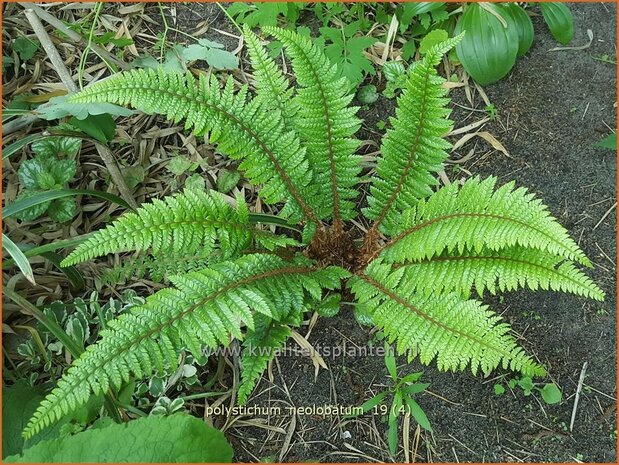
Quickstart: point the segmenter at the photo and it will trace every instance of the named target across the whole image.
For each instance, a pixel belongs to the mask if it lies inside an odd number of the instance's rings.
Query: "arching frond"
[[[405,270],[399,269],[392,272],[390,266],[373,262],[363,274],[351,278],[349,284],[358,301],[371,316],[375,324],[384,331],[391,342],[396,341],[398,352],[420,357],[421,363],[428,364],[435,359],[440,370],[463,370],[469,365],[474,375],[480,370],[485,374],[500,366],[531,376],[545,375],[545,370],[524,353],[509,334],[510,327],[485,306],[474,300],[465,300],[453,293],[439,295],[425,296],[410,289],[401,281]]]
[[[176,367],[178,350],[185,348],[199,357],[204,347],[215,347],[228,344],[230,337],[242,339],[241,326],[243,322],[250,330],[255,328],[253,314],[256,312],[277,320],[304,301],[306,295],[319,299],[323,289],[334,289],[339,287],[341,279],[350,275],[339,267],[320,268],[301,256],[291,263],[273,255],[248,255],[233,261],[222,262],[204,270],[172,278],[175,288],[162,290],[147,298],[144,304],[110,322],[97,343],[90,346],[63,376],[55,388],[41,404],[24,431],[25,437],[31,437],[43,428],[87,402],[91,394],[105,393],[111,387],[118,388],[133,377],[143,378],[157,371],[164,372],[166,367]]]
[[[476,177],[468,180],[460,187],[455,184],[442,188],[428,199],[420,201],[416,206],[404,212],[391,240],[382,249],[382,255],[387,261],[400,263],[425,259],[444,253],[471,251],[477,254],[487,249],[496,251],[506,247],[518,246],[536,249],[590,266],[590,262],[566,231],[549,213],[545,205],[522,187],[516,189],[512,181],[495,190],[496,178],[492,177],[482,180]]]
[[[167,197],[163,200],[154,199],[152,203],[144,204],[134,213],[126,213],[105,228],[96,232],[93,237],[81,244],[62,262],[63,266],[68,266],[110,253],[115,252],[152,250],[155,255],[174,256],[196,254],[207,256],[217,248],[223,259],[230,258],[249,245],[253,236],[254,227],[249,221],[249,211],[242,197],[237,197],[237,208],[230,206],[218,192],[206,193],[195,190],[185,190],[183,193]]]
[[[405,269],[401,285],[429,297],[432,294],[454,292],[468,299],[474,287],[480,298],[486,289],[493,295],[499,292],[511,291],[525,287],[534,290],[541,289],[568,292],[598,300],[604,300],[604,292],[587,276],[575,267],[573,263],[560,257],[546,254],[538,250],[513,247],[496,251],[487,250],[479,253],[445,254],[401,266]]]
[[[298,222],[302,216],[315,224],[319,221],[311,207],[320,203],[316,198],[317,185],[312,183],[313,175],[305,153],[295,133],[286,131],[279,111],[274,111],[265,106],[262,99],[247,100],[247,86],[235,94],[232,76],[228,80],[224,89],[219,89],[219,84],[213,74],[210,80],[201,74],[198,83],[191,75],[171,74],[159,71],[141,69],[120,73],[95,84],[68,98],[73,103],[106,102],[132,106],[149,114],[160,114],[177,123],[184,119],[186,128],[191,128],[196,135],[208,135],[211,142],[217,144],[219,150],[231,158],[243,160],[239,167],[253,184],[263,186],[259,193],[267,203],[287,202],[283,214]]]
[[[415,205],[417,201],[432,194],[432,187],[437,184],[435,173],[440,170],[451,146],[443,137],[450,129],[452,122],[446,118],[451,111],[445,107],[450,100],[445,97],[448,91],[440,86],[446,81],[436,73],[436,68],[443,56],[461,40],[461,35],[435,46],[425,54],[422,60],[413,65],[404,89],[397,101],[396,118],[389,118],[392,126],[383,139],[376,169],[376,176],[372,178],[367,208],[362,211],[368,218],[375,221],[375,229],[385,221],[385,231],[389,232],[402,211]]]
[[[337,68],[311,40],[294,32],[272,27],[265,27],[264,31],[274,36],[284,44],[287,53],[291,58],[298,85],[295,101],[299,109],[296,120],[298,133],[307,149],[308,158],[312,166],[316,183],[320,186],[324,206],[340,228],[342,220],[350,220],[356,216],[354,199],[359,195],[354,186],[359,182],[360,158],[355,152],[359,145],[359,141],[353,137],[360,126],[360,120],[355,116],[358,108],[348,106],[354,96],[348,94],[345,78],[338,78]]]

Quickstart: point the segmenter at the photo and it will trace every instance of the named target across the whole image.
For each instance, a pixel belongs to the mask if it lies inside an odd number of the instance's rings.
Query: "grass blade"
[[[2,236],[2,246],[11,256],[21,271],[31,284],[36,284],[34,277],[33,272],[28,260],[22,251],[18,248],[16,244],[3,233]]]
[[[33,196],[13,202],[3,209],[2,216],[3,220],[12,216],[35,205],[57,199],[77,195],[85,195],[102,198],[130,209],[132,208],[121,198],[113,194],[105,192],[93,190],[75,189],[59,189],[42,192]]]

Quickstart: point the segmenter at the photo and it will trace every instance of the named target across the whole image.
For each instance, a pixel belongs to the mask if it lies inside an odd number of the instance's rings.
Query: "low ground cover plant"
[[[297,79],[294,87],[270,57],[259,38],[246,27],[244,34],[254,71],[256,95],[250,97],[247,85],[237,89],[231,77],[222,87],[216,75],[172,74],[150,68],[117,74],[68,98],[72,104],[109,103],[128,105],[150,114],[162,114],[216,145],[218,151],[236,160],[247,181],[259,187],[262,202],[279,207],[277,216],[255,215],[241,196],[231,205],[221,194],[193,189],[143,205],[135,212],[125,214],[79,246],[62,262],[69,266],[111,253],[134,252],[159,266],[169,259],[173,273],[156,272],[173,283],[107,324],[98,342],[87,347],[36,411],[23,433],[27,438],[86,403],[92,396],[120,389],[125,383],[174,369],[183,348],[199,359],[205,349],[230,344],[232,339],[243,340],[242,380],[237,399],[240,404],[246,402],[258,378],[290,333],[313,309],[326,316],[339,312],[341,301],[355,301],[354,312],[359,321],[380,328],[399,353],[446,370],[466,370],[486,375],[500,366],[528,377],[543,376],[547,371],[517,344],[507,323],[475,297],[523,288],[563,291],[601,300],[605,295],[576,265],[592,265],[582,251],[536,196],[511,182],[498,187],[496,178],[473,178],[439,188],[435,173],[440,170],[450,145],[443,137],[450,129],[447,91],[436,69],[443,56],[462,39],[461,35],[431,47],[409,72],[395,113],[385,134],[367,195],[361,198],[359,186],[363,179],[356,133],[360,125],[347,82],[311,38],[273,27],[264,27],[264,32],[282,42]],[[353,226],[352,220],[369,225],[363,233]]]

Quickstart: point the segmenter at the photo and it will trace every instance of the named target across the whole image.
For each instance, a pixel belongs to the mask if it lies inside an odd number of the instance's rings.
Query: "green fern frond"
[[[410,359],[418,354],[422,363],[429,364],[435,359],[440,370],[463,370],[469,365],[474,375],[480,370],[486,375],[500,365],[528,376],[544,376],[545,370],[524,353],[509,334],[510,328],[508,324],[500,322],[500,317],[479,302],[472,300],[465,300],[453,293],[427,297],[410,289],[401,281],[405,270],[401,268],[392,272],[389,265],[373,262],[364,273],[349,280],[350,287],[360,303],[371,316],[375,324],[384,331],[390,342],[396,341],[399,354],[408,353]]]
[[[231,158],[243,160],[239,167],[254,185],[263,185],[259,195],[269,204],[287,202],[282,214],[297,222],[303,217],[317,225],[319,221],[311,207],[321,202],[315,198],[317,186],[312,183],[313,177],[305,152],[295,134],[285,129],[280,112],[267,108],[262,99],[247,100],[247,85],[235,94],[233,79],[229,78],[223,90],[213,74],[210,79],[201,74],[198,83],[192,75],[170,74],[162,70],[139,70],[116,74],[69,97],[71,103],[84,103],[105,102],[132,106],[149,114],[162,114],[175,123],[185,120],[185,129],[192,128],[195,135],[208,135],[210,142],[217,144],[219,150]]]
[[[402,278],[402,285],[428,297],[434,293],[446,293],[454,291],[465,298],[469,298],[473,287],[481,298],[486,289],[493,295],[499,292],[511,291],[525,287],[534,290],[541,289],[568,292],[601,301],[604,297],[604,292],[587,276],[575,267],[573,263],[562,258],[543,253],[538,250],[513,247],[496,251],[489,250],[478,253],[446,254],[404,265],[405,272]]]
[[[253,76],[256,82],[255,86],[258,97],[263,99],[265,104],[280,111],[287,129],[291,130],[294,128],[293,123],[294,118],[298,110],[296,103],[292,98],[294,94],[294,89],[290,87],[289,82],[275,62],[269,55],[265,48],[261,45],[258,38],[247,25],[244,25],[243,32],[253,70]]]
[[[238,196],[236,209],[229,205],[220,194],[215,192],[209,193],[187,189],[183,193],[167,197],[163,200],[154,199],[152,203],[144,204],[134,213],[126,213],[105,228],[96,232],[94,236],[78,246],[62,263],[64,267],[110,253],[115,252],[152,250],[155,255],[181,255],[199,254],[205,256],[211,253],[218,247],[223,259],[232,257],[249,244],[252,238],[254,227],[249,221],[249,213],[246,203]]]
[[[237,402],[240,406],[244,404],[253,390],[258,380],[266,368],[269,362],[273,360],[278,350],[282,348],[290,335],[290,329],[286,326],[272,320],[261,315],[257,315],[255,319],[255,329],[247,334],[247,337],[243,344],[244,348],[241,357],[241,381],[238,392]]]
[[[468,180],[460,187],[454,184],[442,188],[426,200],[421,200],[416,206],[402,213],[399,226],[393,231],[393,237],[382,249],[382,256],[390,262],[420,261],[446,252],[451,253],[456,251],[460,254],[467,250],[480,254],[486,249],[496,250],[517,245],[528,248],[533,248],[590,266],[590,262],[566,231],[549,213],[546,206],[524,188],[514,188],[515,182],[506,183],[495,191],[496,177],[481,180],[475,177]]]
[[[320,186],[323,201],[336,226],[341,228],[341,221],[353,219],[356,215],[354,199],[358,196],[358,190],[354,188],[358,182],[361,169],[359,156],[355,154],[360,142],[353,137],[360,126],[360,120],[355,116],[358,108],[348,106],[354,95],[348,94],[346,78],[338,78],[337,68],[311,40],[294,32],[266,26],[263,31],[274,36],[283,43],[291,59],[298,85],[297,94],[294,99],[299,109],[296,119],[297,132],[307,149],[307,155],[313,169],[316,184]]]
[[[130,280],[142,279],[147,276],[152,280],[158,283],[169,282],[169,277],[174,275],[187,273],[205,268],[210,264],[221,262],[230,257],[226,257],[222,254],[220,249],[206,253],[203,249],[195,253],[189,254],[182,253],[177,256],[171,249],[159,255],[144,255],[131,258],[124,258],[122,264],[106,270],[102,275],[102,281],[107,284],[125,283]],[[292,247],[296,248],[302,246],[299,242],[292,238],[275,234],[267,230],[254,229],[252,232],[255,245],[254,249],[238,250],[239,254],[245,252],[259,253],[263,251],[274,252],[282,248]],[[234,249],[226,248],[228,254]],[[237,256],[236,252],[231,256]]]
[[[241,340],[241,323],[245,324],[250,330],[254,328],[253,311],[277,320],[304,301],[307,295],[319,300],[323,289],[335,289],[349,273],[338,267],[319,268],[307,259],[300,257],[290,263],[276,256],[255,254],[216,264],[205,270],[171,278],[176,288],[164,289],[147,298],[144,304],[110,322],[97,343],[89,346],[67,371],[54,389],[41,404],[24,431],[25,437],[31,437],[43,428],[86,403],[91,394],[105,393],[112,387],[118,388],[133,377],[142,378],[177,365],[177,352],[184,347],[198,357],[205,347],[215,348],[220,344],[227,345],[231,336]]]
[[[432,194],[432,187],[437,184],[435,173],[442,168],[442,163],[448,156],[446,150],[452,146],[443,138],[453,123],[447,119],[451,111],[445,107],[449,101],[446,97],[447,90],[440,86],[446,81],[437,74],[436,68],[443,56],[461,40],[461,35],[435,46],[425,54],[424,58],[413,66],[403,91],[397,102],[396,117],[390,119],[392,128],[387,131],[381,146],[381,155],[378,159],[375,178],[373,176],[368,199],[368,208],[363,209],[364,215],[375,222],[375,230],[385,221],[384,231],[390,231],[401,212],[415,205],[417,201]]]

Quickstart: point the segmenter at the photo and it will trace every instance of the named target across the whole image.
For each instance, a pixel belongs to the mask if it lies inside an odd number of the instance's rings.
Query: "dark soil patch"
[[[603,304],[574,296],[549,292],[518,292],[485,300],[511,323],[523,346],[549,368],[550,377],[563,391],[563,402],[548,407],[537,394],[526,398],[519,388],[497,397],[492,386],[510,379],[510,373],[496,372],[493,379],[481,379],[468,373],[439,373],[435,366],[425,367],[424,381],[431,382],[430,391],[441,397],[425,394],[418,398],[433,426],[434,434],[423,433],[416,461],[563,462],[576,461],[615,462],[616,458],[616,240],[616,210],[598,223],[616,200],[616,160],[614,152],[593,146],[616,126],[616,66],[593,59],[605,55],[616,61],[616,7],[612,4],[571,4],[575,22],[574,45],[587,43],[586,29],[594,30],[594,42],[587,50],[549,52],[556,45],[540,17],[534,18],[536,37],[533,47],[506,79],[484,90],[499,112],[498,118],[485,128],[507,147],[511,159],[479,142],[474,156],[463,168],[481,176],[496,175],[501,183],[512,179],[536,193],[577,240],[596,266],[589,273],[608,295]],[[331,371],[321,369],[316,379],[310,358],[281,356],[274,367],[274,385],[263,379],[249,405],[281,406],[282,414],[262,417],[270,424],[290,428],[292,418],[282,405],[305,407],[329,405],[358,405],[389,384],[381,356],[324,358]],[[299,414],[283,461],[349,461],[390,460],[385,442],[385,428],[379,416],[344,422],[342,417]],[[349,308],[333,319],[320,319],[311,332],[310,341],[317,348],[365,347],[369,339],[367,331],[356,324]],[[265,458],[278,460],[287,435],[256,428],[233,429],[237,461],[252,461]],[[393,101],[381,100],[361,113],[366,122],[359,136],[378,141],[376,123],[393,114]],[[577,383],[584,361],[588,366],[573,431],[568,431]],[[460,127],[468,112],[456,106],[452,117]],[[408,366],[402,358],[399,371],[406,372],[422,369],[416,361]],[[452,91],[454,102],[468,106],[463,90]],[[471,140],[455,157],[467,154],[475,142]],[[447,172],[452,182],[463,175],[450,168]],[[411,439],[416,425],[411,421]],[[401,446],[398,461],[404,459]]]

